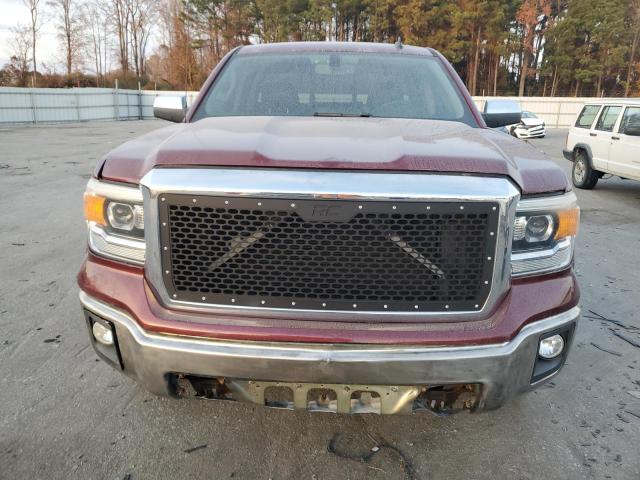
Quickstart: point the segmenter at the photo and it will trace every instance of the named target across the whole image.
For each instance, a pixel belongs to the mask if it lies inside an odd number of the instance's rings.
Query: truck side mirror
[[[522,114],[521,108],[518,102],[511,100],[487,100],[484,105],[482,116],[488,127],[493,128],[501,127],[520,123]]]
[[[154,117],[178,123],[183,122],[187,111],[186,96],[166,95],[161,95],[156,97],[153,104]]]

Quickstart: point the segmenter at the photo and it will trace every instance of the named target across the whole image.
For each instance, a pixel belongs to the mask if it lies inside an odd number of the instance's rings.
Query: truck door
[[[590,136],[589,144],[591,148],[593,165],[596,170],[609,170],[608,165],[609,152],[612,142],[613,130],[619,115],[622,110],[621,106],[606,105],[601,111],[597,121],[589,134]]]
[[[616,133],[612,135],[612,142],[609,157],[609,172],[628,178],[640,180],[640,107],[631,107],[627,106],[625,110]]]

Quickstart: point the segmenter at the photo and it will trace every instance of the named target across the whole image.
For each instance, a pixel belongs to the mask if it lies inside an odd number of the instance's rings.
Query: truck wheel
[[[597,183],[599,178],[599,172],[595,170],[591,167],[586,154],[580,150],[575,156],[572,171],[572,179],[573,183],[577,188],[584,189],[593,189]]]

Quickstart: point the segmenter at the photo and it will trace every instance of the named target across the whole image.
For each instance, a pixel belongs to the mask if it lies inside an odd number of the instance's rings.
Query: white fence
[[[112,120],[140,120],[153,118],[153,102],[156,95],[170,93],[142,90],[131,90],[100,88],[73,88],[65,89],[0,87],[0,124],[55,123]],[[198,92],[186,92],[190,106]],[[171,92],[175,94],[184,94],[185,92]]]
[[[193,101],[198,92],[171,92],[98,88],[40,89],[0,87],[0,124],[26,124],[93,121],[106,120],[136,120],[153,118],[153,100],[158,95],[173,93],[177,94],[186,93],[189,106]],[[528,110],[543,118],[548,127],[567,127],[571,125],[583,104],[594,99],[588,98],[513,97],[473,97],[480,110],[487,99],[499,98],[503,99],[508,98],[519,101],[523,110]]]
[[[546,125],[553,128],[566,128],[572,125],[581,109],[584,104],[596,100],[603,100],[602,98],[580,97],[485,97],[473,97],[477,106],[481,111],[486,100],[501,99],[499,100],[510,99],[520,102],[522,110],[532,112],[544,120]]]

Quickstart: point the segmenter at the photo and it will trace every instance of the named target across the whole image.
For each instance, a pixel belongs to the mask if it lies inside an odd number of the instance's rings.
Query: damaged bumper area
[[[423,346],[301,343],[254,341],[235,341],[152,333],[144,330],[131,316],[81,291],[80,298],[90,332],[95,321],[112,328],[114,340],[111,350],[92,339],[97,352],[106,361],[141,383],[153,393],[180,397],[195,396],[216,399],[242,401],[272,407],[343,413],[372,413],[393,414],[427,410],[440,414],[464,410],[494,409],[500,406],[513,396],[541,384],[557,374],[563,364],[569,349],[580,310],[576,307],[526,325],[510,341],[494,344],[458,346]],[[540,340],[555,333],[563,336],[565,347],[561,355],[551,360],[538,357]]]

